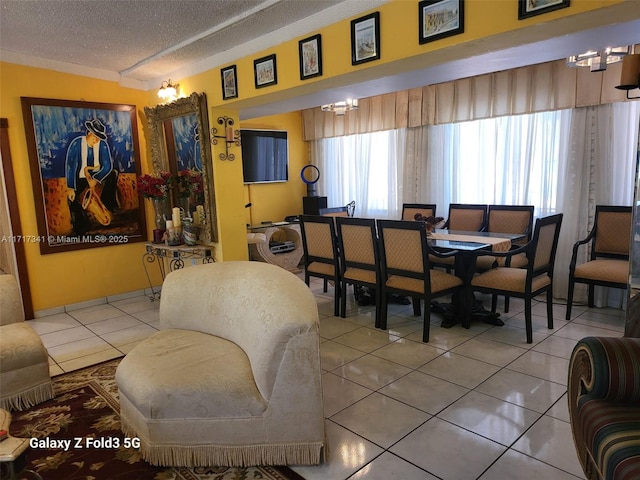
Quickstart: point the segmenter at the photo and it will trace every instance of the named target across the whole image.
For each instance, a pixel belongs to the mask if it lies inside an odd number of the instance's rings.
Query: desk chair
[[[494,268],[478,275],[472,279],[471,284],[475,291],[497,295],[513,296],[523,298],[525,302],[525,318],[527,343],[532,343],[532,324],[531,311],[533,297],[546,292],[548,329],[553,329],[552,294],[553,274],[559,234],[563,215],[558,214],[536,220],[532,240],[523,246],[507,252],[494,252],[495,257],[504,257],[506,266]],[[527,259],[527,268],[515,268],[509,266],[511,257],[524,252]],[[492,312],[496,310],[495,300],[492,304]]]
[[[628,287],[629,269],[629,250],[632,220],[632,206],[612,206],[596,205],[594,226],[586,238],[575,243],[573,249],[572,257],[569,269],[569,282],[567,300],[566,319],[569,321],[572,307],[575,283],[588,284],[588,304],[590,308],[594,307],[594,293],[596,285],[624,289]],[[588,262],[576,266],[578,252],[581,245],[590,244],[591,253]]]
[[[420,315],[420,299],[424,299],[423,342],[428,342],[432,299],[451,293],[462,285],[462,280],[454,275],[430,268],[429,254],[439,257],[452,257],[458,252],[454,251],[444,254],[440,254],[432,250],[427,243],[426,230],[421,222],[386,220],[378,220],[377,225],[380,238],[381,274],[381,296],[380,329],[387,330],[388,293],[395,293],[412,297],[413,301],[414,315]]]
[[[334,316],[339,316],[340,280],[339,258],[337,248],[337,239],[334,218],[311,215],[300,215],[300,224],[303,243],[305,274],[305,283],[309,285],[310,277],[317,277],[325,280],[325,292],[326,290],[326,281],[334,281]]]
[[[425,217],[436,216],[436,204],[422,204],[404,203],[402,209],[402,215],[401,219],[405,221],[415,221],[415,215],[419,213]]]

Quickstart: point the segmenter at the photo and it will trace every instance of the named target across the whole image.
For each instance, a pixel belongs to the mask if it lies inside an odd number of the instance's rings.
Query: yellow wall
[[[4,63],[0,64],[0,117],[8,118],[9,136],[22,230],[23,235],[38,236],[34,201],[20,96],[100,102],[135,105],[138,119],[138,129],[140,145],[140,158],[143,172],[148,172],[147,151],[142,109],[147,102],[147,93],[120,87],[115,83],[44,70]],[[145,247],[141,243],[41,255],[37,243],[25,243],[25,252],[34,310],[39,310],[142,289],[149,286],[140,261]],[[151,205],[146,205],[149,232],[152,227],[153,218]]]
[[[302,211],[301,200],[306,188],[299,178],[299,171],[308,161],[308,152],[301,135],[302,127],[299,112],[238,122],[238,109],[276,101],[289,97],[395,73],[399,66],[419,68],[451,59],[451,55],[472,51],[486,51],[486,40],[503,34],[504,42],[512,42],[521,32],[568,28],[573,16],[590,16],[595,27],[599,24],[595,17],[629,7],[629,2],[618,0],[573,1],[570,7],[521,21],[517,21],[517,3],[500,0],[466,0],[465,33],[419,46],[417,39],[418,10],[416,1],[394,0],[377,8],[381,17],[381,59],[354,67],[351,63],[350,42],[350,19],[310,32],[306,35],[230,63],[237,65],[239,99],[227,101],[221,99],[220,68],[177,80],[183,93],[203,92],[207,95],[211,127],[220,114],[234,118],[238,127],[285,129],[290,133],[290,160],[289,183],[243,187],[240,151],[234,146],[238,159],[233,162],[218,159],[222,144],[213,148],[213,166],[220,240],[215,251],[217,260],[247,259],[245,223],[280,219]],[[149,171],[148,150],[143,107],[158,103],[155,90],[144,92],[121,87],[116,83],[0,62],[0,117],[7,117],[23,235],[37,235],[36,219],[20,101],[21,96],[131,104],[137,107],[142,171]],[[140,289],[148,285],[141,263],[142,243],[43,255],[36,244],[25,245],[35,311]],[[304,81],[299,80],[298,39],[317,33],[322,34],[323,76]],[[253,60],[272,53],[277,55],[278,85],[254,89]],[[152,228],[151,206],[146,204],[149,232]],[[253,205],[249,213],[243,206],[250,200]]]

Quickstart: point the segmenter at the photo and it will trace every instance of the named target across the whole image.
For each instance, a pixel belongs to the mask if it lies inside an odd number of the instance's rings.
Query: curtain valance
[[[359,99],[359,109],[340,116],[321,111],[320,107],[303,110],[304,138],[308,141],[316,139],[394,129],[451,123],[507,115],[513,115],[612,103],[626,100],[624,91],[613,88],[619,83],[621,63],[610,65],[604,72],[590,72],[588,68],[568,68],[563,60],[550,62],[503,71],[361,99]]]

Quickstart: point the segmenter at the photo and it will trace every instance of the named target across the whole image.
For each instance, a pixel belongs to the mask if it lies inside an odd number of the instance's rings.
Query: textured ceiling
[[[0,55],[28,56],[116,73],[122,78],[144,81],[166,78],[171,73],[256,39],[330,8],[347,2],[363,10],[381,2],[336,0],[102,0],[1,0],[0,5]]]

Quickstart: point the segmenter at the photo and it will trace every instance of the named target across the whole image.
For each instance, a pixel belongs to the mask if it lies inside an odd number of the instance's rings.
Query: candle
[[[234,136],[233,127],[229,126],[227,127],[226,128],[226,141],[229,142],[234,142]]]
[[[174,228],[178,228],[181,224],[181,220],[180,209],[179,207],[174,207],[172,211],[172,216],[173,224]]]
[[[200,224],[199,213],[196,209],[193,213],[192,211],[192,216],[194,225],[198,225]]]
[[[166,227],[167,231],[168,229],[173,228],[173,221],[171,220],[166,220]]]

